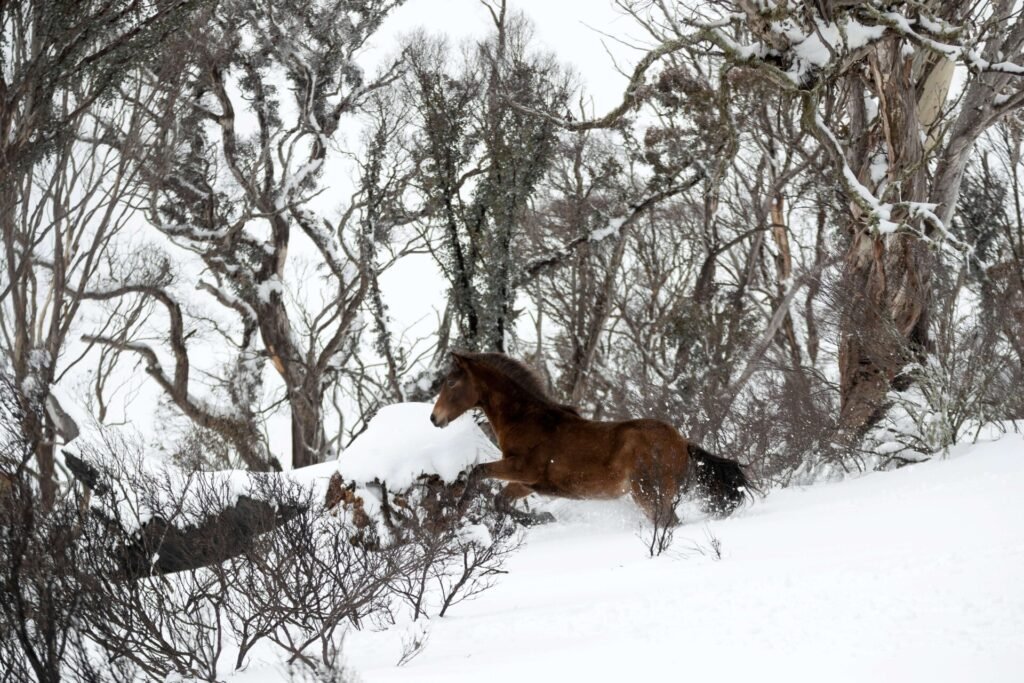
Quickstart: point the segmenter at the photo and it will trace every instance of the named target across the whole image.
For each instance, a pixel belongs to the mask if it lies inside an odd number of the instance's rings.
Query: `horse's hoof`
[[[514,516],[515,521],[523,526],[530,527],[551,523],[556,521],[555,517],[550,513],[545,511],[539,511],[537,512],[517,512]]]
[[[536,519],[536,524],[545,524],[552,523],[556,521],[556,519],[552,513],[544,511],[540,511],[533,514]]]

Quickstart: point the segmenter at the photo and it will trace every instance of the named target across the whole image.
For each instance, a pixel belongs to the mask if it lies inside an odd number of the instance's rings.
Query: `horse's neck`
[[[495,381],[491,376],[483,376],[483,382],[486,387],[486,391],[481,392],[482,396],[479,407],[483,410],[502,447],[506,446],[509,436],[509,432],[514,428],[515,424],[523,419],[535,400],[524,396],[520,393],[502,386],[503,382]]]
[[[515,400],[512,396],[505,392],[499,391],[490,391],[482,398],[480,406],[499,439],[507,430],[516,419]]]

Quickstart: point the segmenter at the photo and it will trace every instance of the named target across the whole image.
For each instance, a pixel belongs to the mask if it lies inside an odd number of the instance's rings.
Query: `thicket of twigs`
[[[392,508],[386,516],[369,517],[340,502],[330,506],[322,493],[272,474],[252,477],[241,497],[228,481],[204,474],[148,468],[131,444],[107,440],[77,464],[92,473],[88,486],[74,486],[46,512],[39,509],[39,481],[27,467],[33,450],[18,437],[17,420],[23,418],[16,392],[5,383],[0,502],[0,680],[166,680],[169,675],[213,682],[256,661],[275,661],[312,680],[345,680],[343,638],[350,629],[375,628],[444,615],[455,605],[489,588],[519,541],[519,531],[506,509],[495,507],[495,492],[490,486],[425,478],[408,490],[383,495]]]

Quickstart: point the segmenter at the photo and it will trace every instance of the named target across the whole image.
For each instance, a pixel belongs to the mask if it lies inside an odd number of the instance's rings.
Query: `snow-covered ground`
[[[876,473],[841,482],[771,492],[767,498],[723,521],[694,520],[679,529],[670,553],[650,560],[637,535],[642,520],[627,500],[609,503],[543,502],[560,521],[531,530],[496,587],[425,626],[430,636],[421,654],[401,668],[396,665],[411,628],[350,633],[345,644],[348,661],[365,683],[417,682],[748,680],[752,681],[1021,681],[1024,667],[1024,436],[1010,434],[998,441],[955,447],[949,457],[887,473]],[[707,551],[712,536],[721,542],[722,558],[716,561]]]

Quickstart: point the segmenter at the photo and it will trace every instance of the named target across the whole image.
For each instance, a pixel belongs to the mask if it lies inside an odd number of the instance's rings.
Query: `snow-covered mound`
[[[376,479],[386,482],[391,490],[400,490],[409,486],[422,474],[436,474],[448,482],[455,480],[460,472],[476,463],[494,460],[501,456],[499,451],[487,438],[468,413],[453,422],[443,429],[438,429],[430,422],[431,404],[410,402],[391,405],[381,409],[361,435],[339,456],[338,469],[345,481],[370,482]]]
[[[335,460],[280,474],[239,471],[189,472],[156,458],[142,456],[142,447],[131,443],[117,430],[105,430],[81,418],[75,421],[90,428],[62,450],[100,466],[113,491],[111,495],[124,525],[131,529],[157,516],[183,529],[202,523],[211,511],[211,500],[216,508],[235,505],[240,495],[263,500],[274,486],[267,484],[271,478],[279,477],[277,491],[283,491],[280,485],[295,484],[316,499],[323,500],[331,477],[338,472],[346,482],[355,482],[357,494],[364,498],[370,513],[377,508],[379,489],[367,489],[364,485],[376,481],[385,482],[391,493],[408,488],[423,474],[437,474],[446,482],[453,482],[460,473],[475,464],[500,458],[500,453],[467,413],[444,429],[435,428],[430,421],[431,405],[426,403],[401,403],[382,408],[359,437]],[[95,505],[109,505],[110,501],[96,498]],[[125,453],[135,453],[139,457],[124,459]],[[74,405],[66,399],[62,404]]]
[[[999,441],[957,447],[949,458],[846,481],[772,492],[766,499],[723,521],[692,520],[678,530],[670,553],[650,560],[636,535],[642,518],[627,500],[604,503],[544,502],[560,522],[528,531],[526,546],[509,560],[499,585],[447,617],[428,622],[429,638],[421,654],[400,668],[396,666],[411,627],[349,633],[344,645],[349,662],[365,683],[391,682],[652,681],[690,680],[743,681],[1020,681],[1024,661],[1024,436],[1009,434]],[[715,560],[709,546],[712,536],[721,542],[722,559]]]

